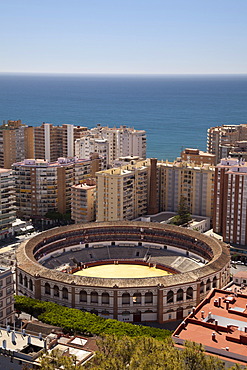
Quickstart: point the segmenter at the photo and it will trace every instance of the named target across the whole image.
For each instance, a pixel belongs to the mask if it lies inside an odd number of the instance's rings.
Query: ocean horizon
[[[113,75],[53,74],[0,73],[0,121],[21,119],[24,124],[36,126],[45,122],[57,125],[70,124],[93,127],[99,123],[110,127],[124,125],[147,131],[147,157],[154,157],[171,160],[175,159],[185,147],[193,147],[206,151],[207,131],[209,127],[225,124],[239,124],[247,123],[247,75]]]

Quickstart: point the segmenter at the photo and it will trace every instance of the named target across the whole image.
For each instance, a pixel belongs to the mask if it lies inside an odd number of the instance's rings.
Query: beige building
[[[185,150],[181,152],[181,160],[183,161],[192,162],[195,164],[200,164],[198,165],[205,164],[215,165],[216,159],[215,155],[202,151],[198,149],[190,148],[186,148]]]
[[[75,153],[75,149],[74,144],[76,139],[78,139],[87,129],[86,127],[76,126],[68,124],[65,124],[61,126],[55,126],[49,123],[43,123],[41,126],[33,127],[34,133],[34,148],[35,153],[34,156],[35,158],[44,159],[52,162],[56,161],[60,157],[74,157]]]
[[[13,323],[14,321],[14,296],[13,298],[14,290],[14,283],[12,270],[9,268],[4,267],[0,266],[0,325],[2,326],[7,324],[5,323]]]
[[[227,157],[229,152],[229,148],[231,148],[235,146],[236,141],[247,141],[247,124],[241,124],[239,125],[224,125],[220,126],[212,127],[208,129],[207,140],[207,151],[212,154],[216,155],[216,164],[218,164],[221,158]]]
[[[131,220],[147,213],[148,207],[148,181],[149,175],[148,160],[144,160],[120,167],[107,170],[96,173],[97,195],[97,206],[96,217],[97,221],[108,221]]]
[[[215,195],[214,204],[214,209],[213,228],[216,233],[222,234],[224,241],[231,243],[243,245],[247,245],[247,224],[246,220],[247,214],[247,165],[244,161],[231,158],[226,159],[222,159],[220,163],[216,166],[215,179],[215,187],[214,191]]]
[[[0,172],[0,239],[3,239],[13,234],[12,228],[12,224],[16,219],[16,214],[15,199],[16,201],[15,192],[15,187],[14,178],[11,170],[7,169],[2,169],[1,167]]]
[[[79,160],[75,158],[59,158],[57,162],[51,162],[41,159],[36,160],[32,159],[28,159],[13,165],[13,169],[16,180],[17,202],[18,214],[21,218],[28,219],[33,218],[39,219],[45,217],[46,213],[50,211],[56,211],[63,214],[70,210],[71,206],[71,189],[72,185],[81,183],[87,178],[91,176],[92,169],[95,160]]]
[[[77,223],[84,223],[88,222],[95,221],[95,217],[96,195],[96,184],[93,179],[89,179],[84,182],[80,184],[74,185],[72,186],[71,201],[71,218]]]
[[[0,127],[0,168],[11,168],[11,165],[15,162],[23,160],[28,155],[33,156],[33,141],[32,132],[29,127],[21,123],[21,120],[13,121],[9,120],[7,123],[3,123]]]
[[[172,162],[174,163],[168,162],[159,162],[157,166],[159,179],[159,199],[160,211],[166,211],[177,212],[178,210],[181,197],[184,197],[191,214],[195,215],[211,217],[213,216],[213,202],[214,180],[214,166],[206,165],[197,165],[193,163],[183,162]]]

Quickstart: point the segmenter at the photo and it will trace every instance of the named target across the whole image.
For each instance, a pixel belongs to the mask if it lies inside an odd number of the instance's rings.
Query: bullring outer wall
[[[143,222],[107,222],[105,223],[94,223],[56,228],[45,232],[21,244],[17,251],[17,293],[38,299],[45,300],[95,313],[104,317],[133,322],[156,321],[160,323],[185,317],[207,294],[212,287],[222,288],[229,282],[230,256],[227,245],[217,240],[191,230],[169,225],[156,224]],[[72,275],[42,266],[35,257],[40,260],[44,259],[47,253],[63,253],[65,247],[74,245],[82,249],[86,247],[90,250],[99,243],[116,243],[121,242],[136,244],[135,249],[151,242],[159,248],[177,247],[189,256],[192,252],[207,260],[207,264],[192,271],[162,277],[123,279],[92,278]]]

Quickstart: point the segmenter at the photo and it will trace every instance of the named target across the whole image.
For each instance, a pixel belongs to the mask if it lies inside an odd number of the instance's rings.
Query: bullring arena
[[[185,317],[207,294],[213,288],[222,288],[229,282],[230,256],[228,246],[220,241],[194,231],[170,225],[142,222],[122,222],[115,222],[82,224],[56,228],[42,233],[22,243],[17,251],[17,294],[48,301],[94,313],[106,318],[114,318],[122,321],[137,322],[156,321],[160,323]]]

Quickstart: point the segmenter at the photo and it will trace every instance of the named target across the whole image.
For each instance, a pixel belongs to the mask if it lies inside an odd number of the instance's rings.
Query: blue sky
[[[247,74],[247,0],[103,0],[1,0],[0,5],[0,21],[1,25],[0,40],[0,72],[63,73],[143,74]]]

